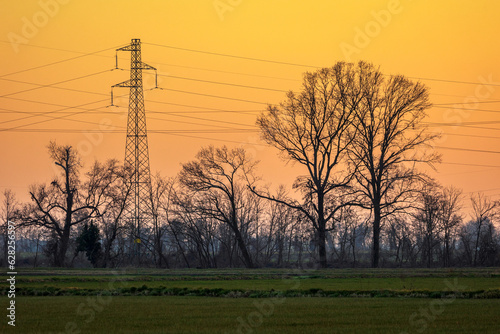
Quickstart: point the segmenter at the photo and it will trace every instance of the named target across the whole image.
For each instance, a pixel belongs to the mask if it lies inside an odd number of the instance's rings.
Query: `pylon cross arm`
[[[132,47],[134,46],[130,44],[126,46],[121,48],[116,49],[116,51],[132,51],[136,50]]]
[[[158,70],[154,67],[143,62],[141,62],[141,69],[152,70],[156,70],[154,71]]]
[[[132,80],[128,80],[114,85],[111,87],[134,87],[134,86],[131,81]]]

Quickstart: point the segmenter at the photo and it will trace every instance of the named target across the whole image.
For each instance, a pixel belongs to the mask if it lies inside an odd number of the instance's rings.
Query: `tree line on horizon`
[[[372,64],[361,62],[356,64],[340,62],[331,67],[304,74],[301,91],[288,93],[280,105],[271,105],[256,120],[266,143],[278,150],[285,161],[293,163],[302,171],[291,186],[266,184],[257,173],[258,163],[242,148],[203,146],[192,161],[183,164],[180,173],[174,177],[153,176],[150,197],[150,214],[139,232],[127,216],[127,198],[130,194],[131,169],[115,160],[95,162],[85,174],[77,151],[69,145],[48,144],[49,154],[60,172],[50,183],[31,185],[29,203],[17,203],[12,190],[5,191],[2,207],[2,240],[5,252],[2,264],[7,258],[7,220],[17,224],[18,265],[116,267],[120,266],[193,267],[207,268],[228,267],[407,267],[492,266],[500,264],[500,235],[497,226],[500,215],[500,203],[479,194],[470,197],[472,213],[468,220],[463,213],[464,196],[458,188],[442,186],[419,169],[422,163],[434,167],[441,159],[431,147],[440,134],[430,133],[423,122],[431,105],[427,87],[401,75],[385,76]]]

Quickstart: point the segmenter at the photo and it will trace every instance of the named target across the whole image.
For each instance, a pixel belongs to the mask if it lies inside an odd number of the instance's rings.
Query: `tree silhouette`
[[[372,267],[379,267],[379,258],[381,222],[384,217],[399,211],[404,211],[413,206],[413,199],[421,187],[421,182],[427,178],[416,169],[416,162],[432,164],[439,161],[439,156],[428,152],[429,145],[436,136],[426,132],[426,127],[421,124],[426,115],[426,111],[431,105],[429,101],[427,88],[419,82],[413,82],[401,75],[386,77],[371,64],[359,62],[355,70],[359,79],[356,81],[354,91],[361,91],[361,97],[356,106],[352,130],[350,131],[351,141],[348,147],[348,153],[351,164],[355,167],[355,179],[364,198],[362,206],[371,211],[373,217]]]
[[[76,240],[77,247],[75,253],[81,252],[85,252],[87,259],[96,267],[99,260],[102,254],[101,249],[100,236],[100,232],[97,226],[91,220],[90,224],[85,223],[82,230],[80,234]]]
[[[110,173],[108,168],[101,168],[101,165],[96,163],[87,174],[88,180],[83,184],[80,179],[80,170],[82,166],[77,151],[68,145],[62,146],[50,141],[48,148],[50,156],[60,171],[60,175],[49,184],[32,185],[30,189],[31,202],[23,207],[20,219],[24,225],[30,225],[44,228],[53,236],[52,240],[53,262],[55,266],[64,266],[67,252],[73,227],[85,223],[90,219],[100,216],[99,208],[107,199],[106,193],[113,183],[113,178],[109,177]]]
[[[201,149],[197,155],[196,160],[183,164],[179,179],[180,183],[190,191],[188,198],[193,209],[206,216],[219,221],[230,227],[240,251],[245,266],[251,268],[254,264],[247,247],[243,232],[246,223],[243,218],[245,210],[250,210],[245,203],[245,196],[252,195],[243,186],[242,182],[251,178],[256,162],[251,161],[242,148],[229,149],[225,146],[219,148],[209,147]]]
[[[282,203],[303,213],[316,232],[320,267],[327,267],[326,240],[327,233],[335,228],[335,216],[343,206],[349,205],[349,200],[343,198],[351,193],[349,184],[354,174],[346,164],[342,164],[346,156],[347,149],[352,139],[347,134],[352,125],[358,105],[362,97],[362,91],[357,90],[356,82],[361,78],[354,65],[340,62],[331,68],[324,68],[312,73],[305,73],[302,90],[298,93],[289,92],[285,101],[277,106],[269,105],[267,112],[258,118],[257,123],[261,130],[263,139],[269,144],[281,151],[285,159],[298,163],[304,167],[307,174],[297,177],[293,187],[302,194],[302,202],[291,200],[280,200],[273,196],[256,191],[259,196]]]

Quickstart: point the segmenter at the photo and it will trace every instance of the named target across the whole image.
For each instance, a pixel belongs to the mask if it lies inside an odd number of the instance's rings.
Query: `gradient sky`
[[[115,70],[115,49],[128,44],[132,38],[141,38],[143,61],[158,68],[160,90],[147,90],[155,85],[153,75],[145,74],[145,99],[148,121],[151,171],[174,177],[180,169],[180,163],[192,160],[200,147],[210,144],[244,147],[261,162],[259,171],[267,182],[291,184],[296,172],[277,157],[277,151],[264,145],[259,139],[255,118],[270,103],[277,103],[284,98],[284,91],[299,89],[302,72],[332,65],[338,61],[365,60],[374,63],[386,74],[402,74],[420,80],[429,87],[434,107],[428,111],[432,128],[445,134],[437,146],[445,162],[430,174],[444,185],[455,185],[467,194],[480,191],[496,199],[500,199],[500,66],[499,22],[500,1],[459,1],[405,0],[395,1],[203,0],[128,1],[62,0],[20,1],[0,0],[0,56],[3,65],[0,72],[0,190],[11,188],[24,201],[30,184],[49,181],[55,173],[45,148],[50,140],[78,148],[87,167],[96,159],[123,159],[125,142],[124,131],[128,89],[115,89],[115,107],[109,107],[110,86],[129,79],[130,53],[119,52],[119,70]],[[44,117],[31,113],[47,113]]]

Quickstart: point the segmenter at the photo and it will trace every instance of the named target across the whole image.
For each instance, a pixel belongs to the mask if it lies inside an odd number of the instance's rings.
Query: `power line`
[[[248,88],[265,90],[281,92],[288,92],[285,90],[281,90],[269,88],[252,86],[221,82],[206,80],[191,78],[176,76],[166,76],[172,78],[187,80],[216,84],[233,86],[237,87]],[[83,54],[81,57],[90,55],[95,54],[99,52],[106,51],[104,50],[95,52]],[[60,82],[41,86],[42,87],[50,87],[48,86],[59,84],[67,81]],[[497,102],[499,101],[481,101],[484,103],[490,103]],[[440,104],[435,106],[438,107],[445,105],[452,105],[452,103],[448,104]],[[229,99],[231,98],[216,96],[219,98]],[[254,103],[264,104],[265,103],[252,101]],[[74,57],[66,60],[71,60],[79,57]],[[23,92],[22,90],[21,92],[14,93],[8,94],[11,95]],[[69,81],[79,79],[77,78],[67,80]],[[96,74],[103,73],[107,71],[103,71]],[[35,89],[25,90],[28,91],[33,90],[38,88],[33,88]],[[484,110],[490,112],[498,112],[494,111]],[[48,66],[54,64],[54,63],[45,65]],[[243,102],[249,102],[247,99]],[[198,96],[203,94],[197,93]],[[69,52],[77,52],[75,51],[67,51]],[[189,93],[195,94],[193,91]],[[241,98],[237,100],[242,101]],[[66,52],[67,50],[61,50]],[[216,55],[222,55],[221,53]],[[216,97],[215,95],[210,97]],[[225,55],[228,56],[233,56],[231,55]],[[439,80],[437,79],[431,79],[434,80]],[[207,94],[203,96],[208,96]],[[62,49],[58,49],[56,50],[60,50]],[[187,92],[181,91],[185,93]],[[160,75],[165,76],[167,75]]]
[[[67,121],[80,123],[96,125],[102,125],[99,123],[90,121],[78,120],[66,118],[63,120]],[[27,125],[23,125],[19,127],[15,127],[8,129],[0,129],[0,131],[16,130],[20,130],[22,128],[20,127],[29,126]],[[50,120],[56,120],[61,118],[59,118],[47,115],[44,115],[44,117],[48,117],[52,119]],[[31,124],[28,125],[37,124],[39,123],[37,123],[33,123]],[[5,123],[7,122],[0,122],[0,124]]]
[[[252,103],[256,104],[267,105],[268,103],[257,101],[243,99],[233,98],[215,95],[199,93],[174,89],[158,87],[158,89],[163,90],[176,92],[181,93],[196,95],[221,99],[236,101],[243,102]]]
[[[148,113],[153,114],[162,114],[166,115],[177,114],[200,114],[223,113],[237,113],[249,116],[256,116],[253,114],[262,112],[264,110],[232,110],[214,109],[214,110],[178,111],[159,111],[147,110]],[[0,114],[28,114],[32,115],[40,113],[0,108],[0,110],[5,110],[0,112]],[[89,115],[106,114],[116,114],[116,112],[110,111],[94,111],[96,112],[89,113]],[[63,112],[52,112],[58,114],[69,114],[72,112],[66,111],[67,112],[61,111]],[[155,102],[149,100],[146,102]],[[155,101],[159,103],[161,101]],[[105,93],[101,95],[106,95]]]
[[[234,125],[250,127],[255,128],[255,126],[253,125],[246,124],[234,122],[218,120],[215,120],[211,119],[192,116],[182,115],[172,114],[167,115],[177,117],[192,119],[205,121],[217,123],[221,123]],[[165,121],[172,121],[174,120],[162,119],[163,118],[148,117],[148,119],[153,119]],[[202,125],[207,126],[207,124],[194,123],[192,124],[198,125]],[[176,121],[180,123],[184,123],[186,122]],[[149,112],[149,109],[146,111]]]
[[[486,122],[472,122],[459,124],[453,123],[428,123],[429,125],[454,126],[468,126],[472,124],[488,124],[499,123],[496,121],[490,121]],[[64,110],[70,108],[75,108],[73,107],[65,106],[52,103],[22,99],[7,97],[7,98],[29,102],[46,104],[65,108]],[[23,119],[32,117],[41,116],[51,113],[58,112],[56,111],[45,113],[37,113],[39,114],[29,113],[34,116],[30,116],[22,118]],[[218,122],[224,122],[222,121],[216,121],[208,119],[201,118],[195,117],[190,118],[205,120],[203,121]],[[83,92],[96,94],[101,95],[106,95],[108,94],[94,92],[82,91]],[[172,104],[167,102],[157,101],[149,101],[152,102],[157,103]],[[171,112],[167,113],[174,116],[181,117],[181,115],[176,115],[176,113]],[[148,112],[159,113],[166,113],[152,110],[148,110]],[[200,108],[198,106],[182,105],[183,106],[187,106],[191,107]],[[86,111],[90,111],[89,109],[79,108]],[[76,114],[74,112],[70,115],[65,117],[71,116]],[[11,121],[1,122],[4,123],[13,121],[15,120],[9,120]],[[64,117],[58,117],[54,119],[60,119]],[[499,129],[493,128],[487,128],[492,129],[498,130]],[[221,109],[214,109],[218,111]],[[74,91],[80,91],[79,89]],[[95,108],[90,110],[96,110]],[[248,124],[243,126],[249,126]],[[224,98],[223,96],[219,98]],[[199,123],[195,125],[200,125]],[[237,125],[242,125],[241,123]]]
[[[185,137],[204,140],[202,141],[206,142],[208,140],[212,141],[216,141],[228,143],[245,144],[250,144],[256,146],[267,146],[267,145],[259,143],[252,143],[237,141],[232,140],[228,140],[212,138],[196,136],[180,134],[170,133],[166,133],[164,134],[171,135]]]
[[[445,96],[451,97],[466,98],[470,96],[460,95],[452,94],[448,94],[434,93],[430,92],[430,95]],[[498,100],[495,98],[481,98],[484,100]],[[461,102],[462,104],[465,102]],[[459,104],[461,103],[456,103]]]
[[[206,80],[192,78],[176,76],[168,75],[158,75],[161,76],[167,77],[169,78],[187,80],[200,82],[214,84],[230,86],[245,88],[255,89],[262,90],[278,92],[284,93],[289,92],[286,90],[274,89],[270,88],[260,87],[255,86],[243,85],[231,83],[222,82]]]
[[[442,134],[454,136],[469,137],[483,138],[488,139],[500,139],[500,136],[491,136],[475,135],[463,134],[449,133],[443,132]],[[498,130],[500,130],[499,128]]]
[[[101,71],[94,73],[74,78],[61,81],[49,84],[38,84],[26,83],[29,84],[36,85],[39,87],[36,87],[24,90],[2,95],[0,97],[5,97],[36,90],[44,88],[57,88],[55,87],[51,87],[56,85],[73,81],[98,75],[111,71],[112,70],[103,70],[105,71]],[[0,80],[4,80],[15,81],[13,80],[12,80],[0,78]]]
[[[453,109],[465,110],[470,111],[488,112],[496,113],[500,113],[500,110],[495,110],[479,109],[467,108],[457,107],[453,107]],[[440,106],[434,106],[435,108],[450,109],[450,107]]]
[[[156,43],[142,43],[144,44],[173,49],[191,52],[234,58],[248,60],[271,63],[312,68],[321,68],[318,66],[310,65],[287,62],[271,60],[267,59],[234,55],[200,50],[163,45]],[[82,54],[79,56],[75,57],[27,69],[2,75],[0,77],[2,77],[19,73],[53,65],[91,55],[106,57],[113,57],[111,56],[97,55],[99,53],[110,50],[114,50],[123,45],[119,45],[114,47],[88,53],[78,51],[41,46],[31,44],[26,46],[75,53]],[[481,85],[484,83],[466,81],[418,77],[407,77],[412,79],[433,81],[463,84]],[[168,66],[174,66],[190,68],[211,71],[221,72],[234,74],[255,76],[254,74],[236,73],[234,72],[222,71],[177,65],[163,63],[163,64]],[[271,77],[275,79],[294,80],[294,79]],[[499,84],[488,84],[491,86],[500,86]],[[0,40],[0,42],[9,43],[8,41]],[[158,62],[156,62],[161,65],[162,63]]]
[[[52,120],[56,119],[65,119],[72,120],[67,117],[84,114],[84,112],[93,111],[97,110],[104,107],[90,109],[79,106],[68,106],[62,105],[46,102],[6,97],[6,98],[10,99],[19,100],[27,102],[44,104],[63,108],[59,110],[41,113],[25,112],[32,116],[26,116],[22,118],[0,122],[2,124],[30,118],[43,116],[52,118]],[[254,127],[254,125],[211,119],[198,117],[172,113],[173,112],[166,114],[170,116],[186,118],[211,122],[218,123],[223,123],[227,124],[245,126]],[[62,116],[56,117],[47,116],[48,114],[52,114],[59,112],[70,109],[79,109],[84,111],[75,113],[70,112]],[[188,124],[208,126],[207,124],[183,122],[182,121],[168,120],[160,118],[150,117],[152,119],[182,123]],[[165,114],[165,112],[156,111],[148,109],[147,113],[148,112],[163,114]],[[38,122],[18,126],[17,128],[35,124]],[[107,100],[101,100],[93,103],[101,102]],[[109,113],[113,114],[113,112],[105,112]],[[119,106],[115,107],[123,108]],[[106,94],[100,94],[103,95],[108,95]]]
[[[172,46],[164,45],[153,43],[148,43],[144,42],[143,44],[161,47],[178,50],[206,54],[225,57],[247,60],[262,62],[293,66],[313,68],[319,68],[321,67],[302,64],[287,62],[271,60],[264,59],[251,57],[240,56],[220,53],[192,49],[176,47]]]
[[[445,106],[450,105],[465,104],[462,102],[458,102],[460,103],[445,103],[435,104],[432,106]],[[500,103],[500,100],[493,100],[491,101],[478,101],[474,102],[474,104],[479,103]]]
[[[500,131],[500,128],[484,127],[478,126],[466,125],[462,125],[462,127],[478,129],[485,130],[489,130]]]
[[[449,122],[445,123],[433,122],[422,122],[423,124],[431,126],[450,126],[454,127],[461,126],[475,125],[488,124],[499,124],[500,122],[500,121],[487,121],[467,122],[457,123]]]
[[[444,82],[460,84],[480,85],[484,85],[483,83],[475,82],[464,81],[454,80],[437,79],[433,78],[413,77],[409,77],[407,78],[420,80],[435,81]],[[500,84],[488,84],[488,86],[499,86],[500,88]]]
[[[109,95],[107,94],[89,91],[76,89],[69,88],[52,86],[55,84],[47,85],[37,84],[35,83],[24,81],[9,79],[4,78],[0,78],[0,80],[1,80],[18,83],[33,85],[39,86],[40,88],[44,87],[45,88],[49,88],[63,90],[75,92],[79,92],[97,95]],[[18,93],[13,93],[16,94]]]
[[[84,111],[61,116],[53,119],[61,119],[75,115],[84,113],[86,111],[93,111],[104,107],[101,107],[92,109],[82,108],[81,107],[86,105],[108,101],[108,99],[105,99],[87,103],[75,106],[70,106],[60,105],[48,102],[38,101],[9,97],[5,97],[6,99],[10,99],[24,102],[35,103],[53,106],[62,107],[64,108],[60,109],[46,112],[35,113],[37,112],[32,113],[32,116],[28,116],[12,120],[0,122],[0,124],[27,119],[35,117],[45,116],[54,113],[70,109],[80,109]],[[32,123],[27,125],[36,124],[36,123]]]
[[[467,193],[471,194],[484,192],[495,191],[500,190],[500,188],[489,188],[491,189],[486,189],[474,191],[468,192]]]
[[[9,96],[42,88],[48,88],[61,89],[70,91],[90,93],[91,94],[105,95],[107,94],[86,91],[66,88],[60,87],[54,87],[55,85],[68,82],[73,81],[92,76],[102,74],[115,69],[98,72],[74,78],[45,85],[16,80],[0,78],[0,80],[5,80],[13,82],[35,85],[39,87],[7,94],[0,97],[4,97]],[[269,88],[236,84],[223,82],[213,81],[191,78],[177,76],[163,75],[159,75],[162,76],[177,79],[196,81],[205,83],[225,85],[246,88],[265,90],[280,92],[286,92],[288,91]],[[493,112],[496,113],[500,112],[495,110],[474,109],[466,108],[454,108],[459,109],[475,111]],[[436,108],[448,108],[443,106],[439,105],[435,105]]]
[[[211,72],[228,74],[254,77],[270,79],[283,80],[287,81],[300,82],[300,80],[296,79],[286,78],[273,76],[261,75],[247,73],[228,71],[220,70],[205,68],[189,66],[179,65],[167,63],[157,62],[152,62],[155,64],[168,66],[173,67],[175,67],[191,69],[202,71],[206,71]],[[463,96],[458,96],[461,97]]]
[[[87,110],[73,113],[73,114],[63,116],[55,117],[51,119],[47,120],[43,120],[26,124],[21,125],[6,129],[2,129],[2,131],[6,131],[20,128],[32,125],[43,123],[54,120],[61,119],[86,112],[88,109]],[[70,109],[81,109],[82,106],[84,106],[101,102],[105,101],[108,99],[104,100],[103,100],[86,103],[71,107],[67,107],[56,111],[60,111]],[[36,116],[45,116],[55,111],[50,111],[52,112],[47,112]],[[96,110],[104,107],[99,107],[90,110]]]
[[[26,44],[23,46],[27,47],[36,48],[40,48],[44,49],[51,50],[66,52],[79,54],[84,55],[88,55],[104,57],[113,57],[111,56],[99,55],[98,52],[91,53],[79,51],[64,49],[51,47],[36,45],[29,43],[31,44]],[[123,44],[112,48],[100,51],[101,52],[103,52],[112,49],[118,48],[122,46],[123,46]],[[11,44],[11,42],[10,41],[0,40],[1,43]]]
[[[235,86],[249,88],[271,90],[285,92],[281,90],[277,90],[261,87],[250,86],[228,83],[213,81],[204,80],[192,78],[181,77],[171,76],[172,78],[190,80],[210,83],[215,84],[219,84]],[[206,96],[225,99],[232,100],[262,104],[268,104],[266,103],[260,102],[226,97],[214,95],[204,94],[193,92],[183,91],[171,89],[161,88],[163,90],[167,90],[185,93]],[[470,122],[459,125],[461,126],[465,126],[473,124],[494,124],[498,122],[494,121],[490,121],[488,122]],[[39,89],[40,88],[62,83],[69,81],[79,79],[77,78],[68,80],[48,85],[40,85]],[[439,125],[444,125],[457,126],[457,124],[448,123],[450,124],[442,123],[433,123]],[[215,121],[206,119],[198,118],[205,121],[222,122],[224,121]],[[498,102],[500,101],[483,101],[483,103],[489,103]],[[32,113],[33,117],[39,116],[43,116],[45,114],[33,114]],[[81,57],[97,53],[97,52],[82,55]],[[61,117],[52,117],[52,119],[60,119],[65,117]],[[438,79],[419,78],[419,79],[438,80]],[[11,95],[23,92],[22,90],[21,92],[6,94]],[[60,87],[50,87],[52,88],[65,89]],[[66,60],[71,60],[80,57],[75,57]],[[49,66],[56,63],[52,63],[45,66]],[[96,74],[105,73],[107,71],[101,72]],[[463,83],[467,83],[471,84],[471,82],[460,82]],[[36,123],[32,123],[27,125],[38,124]],[[173,112],[170,114],[176,116]],[[46,114],[53,113],[51,112],[45,113]],[[449,81],[452,82],[459,82],[457,81]],[[187,51],[193,51],[192,49]],[[240,58],[242,57],[236,56],[234,56]],[[496,110],[491,112],[497,112]],[[80,113],[74,113],[73,115]],[[163,118],[158,120],[164,120]],[[219,55],[224,55],[222,54],[216,54]],[[228,56],[233,56],[231,55],[225,55]],[[274,62],[273,60],[269,62]],[[37,87],[33,89],[38,89]],[[100,95],[105,95],[104,93]],[[445,103],[441,105],[446,105]],[[196,125],[201,125],[200,123]],[[248,124],[244,126],[249,126]],[[68,115],[67,117],[72,116]],[[95,92],[88,92],[91,93]],[[439,105],[436,106],[439,107]],[[98,51],[99,52],[103,51]]]
[[[82,54],[82,55],[70,58],[65,59],[58,61],[42,65],[37,66],[30,68],[9,73],[1,75],[0,74],[0,78],[3,77],[12,75],[29,71],[46,67],[70,61],[88,56],[97,54],[98,53],[114,49],[115,49],[119,46],[116,47],[108,48],[101,50],[93,52],[87,53]],[[7,43],[6,41],[0,40],[0,42]]]
[[[144,44],[161,47],[178,50],[190,52],[199,53],[232,58],[247,60],[263,62],[295,66],[301,67],[316,68],[322,68],[318,66],[302,64],[286,62],[265,59],[261,58],[249,57],[235,55],[215,52],[207,51],[185,48],[177,47],[155,43],[145,43]],[[419,77],[407,77],[411,79],[433,81],[460,84],[479,85],[483,85],[482,83],[476,82],[453,80],[431,78]],[[500,84],[488,84],[491,86],[500,86]],[[393,75],[385,74],[387,76],[391,76]]]
[[[474,164],[463,163],[449,162],[441,162],[441,164],[455,165],[466,166],[481,167],[496,168],[500,168],[500,166],[498,165],[492,165]]]
[[[27,102],[38,103],[60,107],[65,108],[63,109],[46,113],[29,113],[34,116],[25,117],[26,118],[39,116],[43,116],[49,113],[56,113],[59,111],[68,109],[76,107],[72,106],[68,106],[45,102],[22,99],[7,97],[8,98]],[[173,112],[163,112],[151,110],[148,109],[148,112],[166,114],[179,117],[185,117],[207,121],[214,122],[224,122],[222,121],[217,121],[203,118],[186,116],[179,113]],[[477,124],[479,122],[471,122],[467,124],[443,123],[427,123],[430,125],[462,126],[466,127],[468,126],[473,127],[469,124]],[[171,103],[160,101],[147,101],[150,102],[167,104],[171,104]],[[479,124],[489,124],[498,123],[494,121],[493,122],[480,122]],[[78,108],[87,111],[93,111],[97,109],[89,109],[77,107]],[[180,105],[190,107],[201,108],[201,107],[189,105]],[[217,111],[228,112],[230,111],[218,109],[213,109]],[[108,95],[103,93],[87,92],[102,95]],[[72,113],[65,117],[68,117],[76,114]],[[500,130],[495,128],[485,128],[488,129]],[[1,123],[11,122],[12,120]],[[56,119],[60,119],[64,117],[59,117]],[[105,101],[106,100],[101,100],[98,102]],[[249,124],[244,126],[250,126]],[[483,126],[478,128],[484,128]],[[241,123],[237,125],[242,125]],[[82,113],[77,113],[78,114]]]
[[[472,152],[485,153],[500,154],[500,151],[494,151],[484,150],[472,149],[462,148],[452,147],[434,146],[434,148],[450,150],[465,151]]]
[[[273,76],[261,75],[247,73],[228,71],[206,68],[189,66],[167,63],[153,61],[154,64],[164,65],[174,67],[184,68],[205,71],[220,73],[239,75],[257,77],[263,78],[283,80],[290,81],[301,81],[297,79],[286,78]],[[95,53],[91,53],[91,54],[79,51],[63,49],[36,45],[31,44],[27,44],[26,46],[45,49],[65,52],[81,54],[109,58],[114,58],[114,56],[106,55],[102,55]],[[0,40],[0,42],[7,43],[11,44],[9,42]],[[128,59],[119,57],[119,59],[128,60]],[[122,45],[115,47],[116,49],[124,45]]]
[[[48,117],[52,120],[63,119],[67,121],[71,121],[83,123],[94,124],[100,125],[99,123],[79,120],[70,119],[68,117],[82,114],[83,112],[90,111],[94,111],[104,107],[95,108],[91,109],[78,107],[72,107],[64,106],[64,110],[72,108],[75,109],[80,109],[85,111],[74,113],[69,113],[69,115],[59,116],[61,117],[55,117],[47,115],[47,113],[38,113],[26,112],[34,115],[35,116],[39,116]],[[255,126],[247,124],[225,121],[219,120],[215,120],[191,116],[184,115],[168,114],[171,116],[200,120],[217,123],[222,123],[234,125],[245,126],[255,128]],[[202,126],[214,126],[207,124],[190,122],[175,120],[161,118],[155,117],[148,117],[148,119],[170,122],[186,124]],[[41,123],[39,122],[35,122],[29,124],[21,125],[16,127],[5,129],[0,129],[3,131],[19,129],[23,127],[31,125]],[[226,126],[222,126],[216,125],[218,127],[226,129],[233,129]],[[0,122],[0,124],[10,122],[14,120]],[[105,112],[112,114],[118,114],[115,112]],[[56,111],[53,111],[49,113],[56,113]],[[162,113],[160,112],[150,111],[156,113]],[[41,121],[44,122],[51,120]]]
[[[25,84],[35,85],[41,88],[43,87],[48,88],[57,89],[75,92],[79,92],[97,95],[104,96],[109,96],[108,94],[97,92],[95,92],[84,90],[59,87],[52,86],[59,83],[56,83],[48,85],[44,85],[30,82],[10,79],[0,78],[0,80],[4,80],[12,82],[20,83]],[[180,104],[162,101],[148,100],[148,102],[163,104],[180,106],[194,108],[205,109],[209,109],[210,111],[225,112],[247,113],[250,112],[260,112],[263,110],[226,110],[218,108],[209,108],[205,106],[201,107],[192,105]],[[41,102],[33,101],[29,100],[24,100],[37,103],[43,103]],[[14,94],[7,94],[2,97],[6,97]],[[77,78],[68,80],[68,81],[75,80]],[[125,94],[120,96],[127,96]],[[50,105],[56,105],[55,103]],[[203,112],[209,112],[208,110]],[[95,74],[102,73],[99,72]]]
[[[27,129],[0,129],[0,131],[4,131],[26,133],[77,133],[75,134],[84,133],[95,133],[118,134],[122,134],[126,133],[126,129],[124,127],[120,127],[124,129],[67,129],[49,128]],[[246,133],[258,132],[258,130],[247,129],[231,128],[226,128],[224,129],[194,130],[190,129],[170,130],[157,130],[153,129],[148,131],[148,133],[168,134],[183,133],[192,133],[223,134]]]

